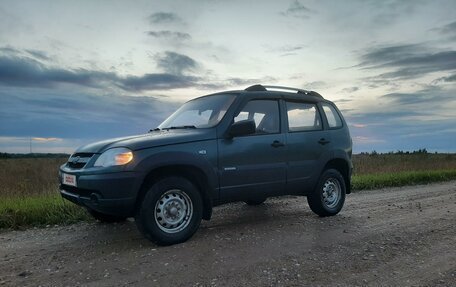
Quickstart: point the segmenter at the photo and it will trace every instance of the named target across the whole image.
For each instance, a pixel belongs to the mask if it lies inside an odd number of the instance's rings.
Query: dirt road
[[[310,211],[305,198],[291,197],[269,200],[262,206],[252,207],[239,203],[216,207],[212,221],[204,222],[193,238],[186,243],[169,247],[159,247],[145,240],[137,231],[134,222],[110,225],[91,223],[83,223],[70,226],[5,232],[0,233],[0,286],[225,286],[353,286],[456,286],[456,180],[448,183],[361,192],[349,195],[343,210],[339,215],[329,218],[319,218]]]

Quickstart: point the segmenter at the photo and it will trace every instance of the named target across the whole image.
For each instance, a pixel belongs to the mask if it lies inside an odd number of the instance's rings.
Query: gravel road
[[[270,199],[262,206],[253,207],[238,203],[215,208],[212,221],[204,221],[195,236],[186,243],[168,247],[159,247],[142,238],[132,220],[119,224],[82,223],[69,226],[2,232],[0,236],[0,286],[307,286],[456,286],[456,181],[437,184],[360,192],[348,196],[343,210],[339,215],[328,218],[318,218],[310,210],[304,197],[291,197]]]

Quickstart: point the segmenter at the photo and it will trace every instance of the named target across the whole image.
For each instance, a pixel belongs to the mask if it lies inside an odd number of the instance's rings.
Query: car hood
[[[126,147],[132,150],[136,150],[166,145],[177,144],[213,139],[215,138],[215,130],[211,129],[177,129],[173,130],[169,130],[153,131],[147,134],[137,135],[119,138],[109,139],[85,145],[78,148],[74,153],[101,153],[108,149],[118,147]]]

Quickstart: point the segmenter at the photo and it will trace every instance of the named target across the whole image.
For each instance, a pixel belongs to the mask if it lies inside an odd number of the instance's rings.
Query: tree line
[[[8,153],[0,152],[0,158],[56,158],[67,157],[71,156],[69,154],[61,153],[30,153],[24,154],[12,153]]]

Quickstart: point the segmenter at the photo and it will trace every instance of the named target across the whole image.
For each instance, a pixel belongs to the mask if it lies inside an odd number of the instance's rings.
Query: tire
[[[198,189],[187,179],[180,177],[166,177],[156,182],[149,187],[135,215],[135,221],[139,230],[147,239],[160,245],[170,245],[184,242],[190,238],[197,230],[202,219],[203,205],[202,199]]]
[[[247,205],[252,206],[260,205],[261,204],[265,202],[267,198],[259,198],[257,199],[251,199],[244,201]]]
[[[322,217],[335,215],[340,212],[344,204],[346,192],[346,187],[345,182],[342,176],[338,170],[332,169],[327,169],[322,173],[320,177],[317,185],[315,189],[311,194],[307,196],[307,200],[310,207],[313,212]]]
[[[104,223],[112,223],[125,221],[127,218],[128,217],[115,216],[102,213],[96,211],[91,209],[87,209],[88,211],[91,215],[93,217],[97,220]]]

